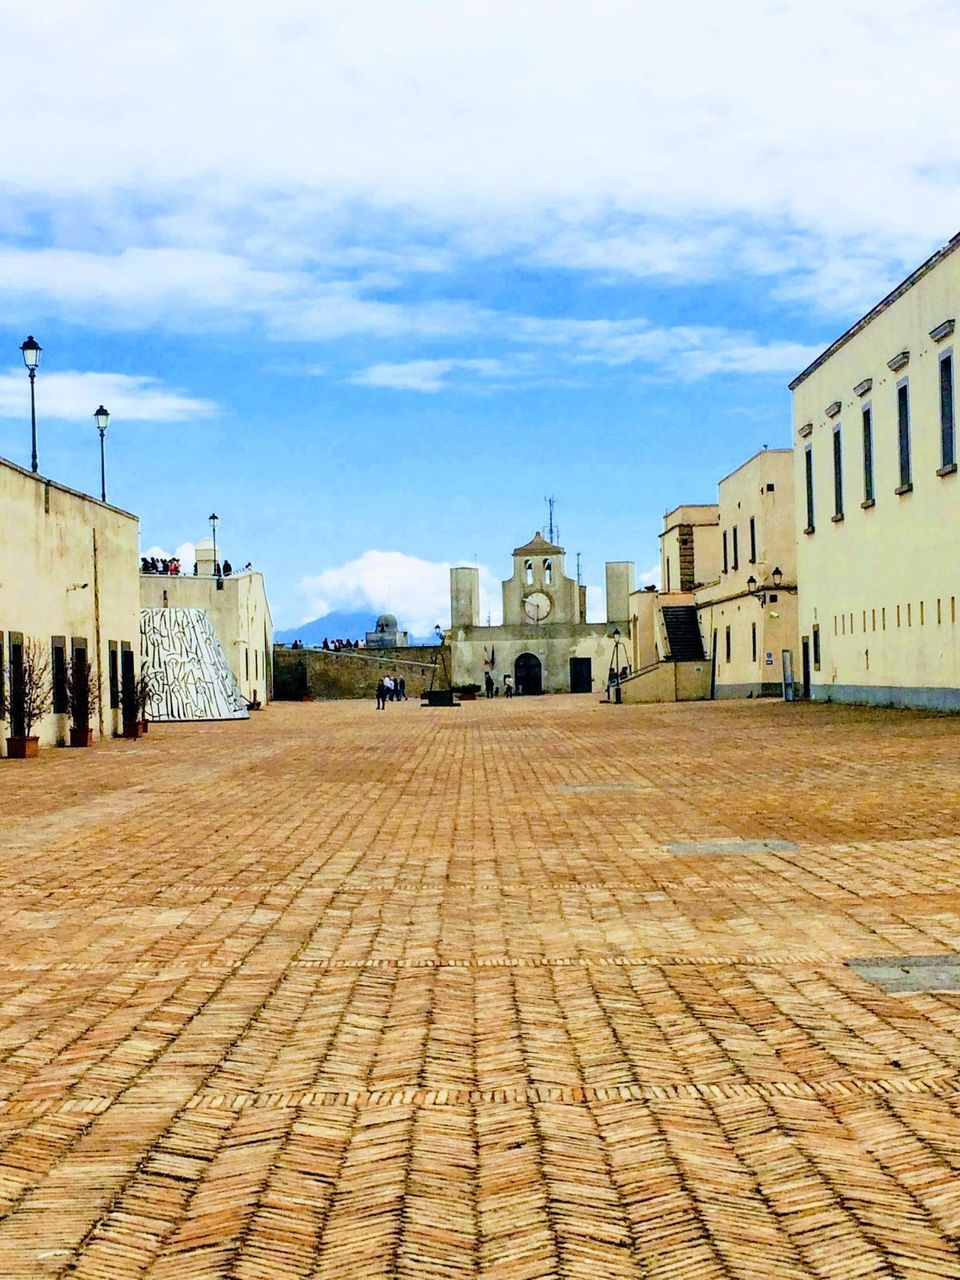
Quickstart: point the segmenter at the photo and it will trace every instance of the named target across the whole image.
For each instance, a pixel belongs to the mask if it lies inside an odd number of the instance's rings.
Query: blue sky
[[[108,498],[141,515],[143,548],[177,549],[208,535],[207,516],[216,509],[225,555],[263,568],[278,627],[337,609],[388,609],[416,633],[447,620],[447,565],[478,562],[495,619],[511,550],[545,523],[544,495],[553,494],[570,569],[581,551],[585,581],[598,589],[605,559],[635,559],[640,577],[654,568],[663,511],[683,501],[712,501],[717,480],[758,448],[790,444],[789,377],[960,226],[960,146],[955,131],[960,20],[954,4],[848,0],[656,6],[625,0],[484,0],[172,1],[150,8],[105,0],[28,7],[0,2],[0,300],[0,455],[29,466],[29,388],[17,347],[32,332],[45,348],[37,384],[41,472],[90,493],[99,489],[96,405],[108,406]]]

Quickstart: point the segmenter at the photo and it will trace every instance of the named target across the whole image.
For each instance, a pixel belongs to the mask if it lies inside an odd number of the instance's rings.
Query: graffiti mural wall
[[[168,721],[248,719],[247,702],[241,694],[228,665],[215,630],[204,609],[160,608],[141,610],[141,667],[150,675],[155,692],[146,710],[149,720]]]

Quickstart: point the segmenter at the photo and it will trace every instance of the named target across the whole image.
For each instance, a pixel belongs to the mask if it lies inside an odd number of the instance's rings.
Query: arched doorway
[[[515,681],[516,693],[523,696],[538,695],[542,694],[542,666],[539,658],[531,653],[521,653],[515,661]]]

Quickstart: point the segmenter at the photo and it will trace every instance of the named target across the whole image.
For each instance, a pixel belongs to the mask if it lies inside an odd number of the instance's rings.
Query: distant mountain
[[[273,636],[276,641],[289,644],[298,639],[305,647],[321,647],[323,639],[364,640],[367,632],[374,631],[378,615],[370,612],[330,612],[323,617],[292,628],[276,631]],[[434,644],[436,637],[432,632],[426,636],[409,635],[409,644]]]
[[[323,639],[363,640],[367,632],[374,630],[378,614],[364,612],[331,612],[323,617],[303,624],[299,626],[274,632],[274,640],[289,644],[296,640],[301,641],[304,646],[311,647],[322,645]]]

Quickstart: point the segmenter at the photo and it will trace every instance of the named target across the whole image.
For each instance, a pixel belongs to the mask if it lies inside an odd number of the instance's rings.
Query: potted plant
[[[70,729],[70,747],[89,747],[92,743],[93,733],[90,722],[91,716],[99,704],[99,689],[94,677],[93,668],[84,651],[81,656],[74,655],[66,665],[65,682],[69,712],[72,723]]]
[[[22,645],[20,661],[10,663],[10,687],[0,711],[0,719],[8,719],[11,733],[7,740],[7,754],[9,758],[23,759],[37,757],[39,739],[31,733],[34,726],[50,708],[52,701],[52,689],[50,675],[50,659],[44,646],[34,639],[29,639]]]
[[[139,736],[147,733],[149,722],[147,716],[147,708],[156,695],[157,691],[153,676],[142,667],[141,668],[134,685],[134,696],[136,705],[137,721],[139,728]]]

